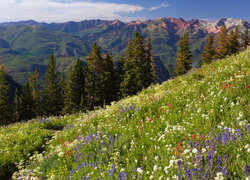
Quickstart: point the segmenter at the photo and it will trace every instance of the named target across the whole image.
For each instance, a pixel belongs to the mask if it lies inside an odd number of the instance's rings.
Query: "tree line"
[[[118,62],[118,67],[115,67],[110,51],[104,55],[101,52],[101,48],[94,42],[91,51],[86,59],[87,63],[84,67],[82,61],[78,59],[74,66],[70,67],[67,77],[62,73],[57,72],[56,67],[56,59],[52,50],[48,64],[48,68],[45,75],[45,81],[44,88],[40,88],[39,77],[39,72],[35,71],[24,84],[22,94],[19,96],[16,90],[13,104],[10,101],[8,95],[8,87],[4,80],[5,72],[2,64],[0,67],[0,125],[27,120],[37,117],[42,116],[61,115],[87,111],[92,110],[96,107],[102,107],[122,98],[128,96],[134,95],[143,89],[148,87],[155,82],[156,76],[155,77],[154,60],[150,50],[152,50],[150,38],[144,44],[144,39],[139,33],[135,33],[133,39],[128,41],[126,54],[125,57],[121,56]]]
[[[241,50],[245,50],[249,44],[248,30],[246,27],[243,37],[241,38],[239,34],[238,27],[228,33],[228,31],[224,23],[221,28],[219,33],[217,42],[215,44],[212,34],[209,35],[206,45],[205,44],[203,52],[201,55],[202,64],[206,63],[210,63],[214,60],[216,59],[220,59],[224,58],[228,55],[232,55],[237,53]],[[189,45],[189,37],[187,33],[185,33],[180,39],[178,44],[179,48],[177,52],[176,61],[177,65],[176,66],[175,74],[177,75],[181,75],[187,73],[191,68],[192,59],[192,54]],[[239,42],[241,41],[242,43]]]

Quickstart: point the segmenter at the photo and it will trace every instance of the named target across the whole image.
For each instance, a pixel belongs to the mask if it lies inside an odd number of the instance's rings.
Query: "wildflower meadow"
[[[113,179],[122,180],[160,179],[164,180],[177,179],[250,179],[250,146],[249,141],[250,133],[249,112],[250,90],[250,49],[239,54],[213,62],[198,69],[193,69],[187,74],[167,81],[160,85],[154,85],[135,96],[121,100],[103,108],[97,108],[93,111],[64,116],[35,119],[28,122],[9,125],[0,129],[0,177],[4,177],[21,180],[38,179],[46,179],[55,180],[59,179],[98,180],[109,180]]]

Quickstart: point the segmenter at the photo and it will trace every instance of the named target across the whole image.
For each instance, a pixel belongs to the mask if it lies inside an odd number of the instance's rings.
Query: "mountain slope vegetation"
[[[12,179],[26,179],[30,178],[47,179],[176,179],[224,179],[231,178],[244,179],[249,176],[249,139],[250,131],[249,116],[250,49],[239,54],[204,65],[199,69],[193,69],[186,74],[165,82],[161,85],[156,85],[144,90],[137,95],[113,103],[103,109],[97,109],[93,111],[58,117],[51,117],[44,119],[34,119],[26,123],[16,123],[0,129],[0,178],[8,178],[12,172],[17,171],[13,174]]]

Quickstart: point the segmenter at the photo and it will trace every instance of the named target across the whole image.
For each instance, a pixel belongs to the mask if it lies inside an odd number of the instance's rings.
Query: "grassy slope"
[[[87,176],[91,179],[114,177],[114,179],[127,177],[127,179],[140,179],[143,175],[143,179],[173,179],[180,175],[185,179],[203,176],[213,178],[222,172],[222,176],[236,177],[241,180],[246,177],[244,168],[246,164],[250,162],[249,151],[249,102],[250,98],[249,94],[250,50],[231,57],[214,62],[210,65],[205,65],[200,69],[191,71],[189,74],[167,81],[161,85],[156,85],[143,91],[136,96],[124,99],[107,107],[83,114],[49,118],[50,122],[33,123],[39,119],[24,123],[16,124],[0,129],[0,164],[0,172],[12,167],[13,162],[18,163],[19,171],[13,175],[13,179],[20,177],[24,178],[28,176],[50,179],[79,179]],[[178,168],[178,161],[182,165]],[[63,131],[58,129],[64,126]]]

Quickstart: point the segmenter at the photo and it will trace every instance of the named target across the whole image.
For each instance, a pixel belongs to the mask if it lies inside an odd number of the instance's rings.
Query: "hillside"
[[[16,171],[12,178],[25,179],[33,177],[40,179],[134,179],[177,179],[181,177],[185,179],[213,179],[217,176],[217,179],[229,178],[244,179],[249,176],[250,149],[249,144],[250,127],[249,120],[249,103],[250,97],[249,93],[250,71],[250,49],[236,56],[232,56],[204,66],[199,69],[194,69],[187,74],[165,82],[161,85],[156,85],[140,92],[137,96],[129,97],[104,108],[89,112],[57,117],[51,117],[44,119],[34,119],[26,123],[13,124],[0,129],[0,179],[10,178],[12,172]]]
[[[8,73],[16,79],[19,83],[23,84],[27,78],[27,74],[31,74],[34,70],[34,66],[37,68],[41,75],[43,75],[45,62],[51,49],[56,51],[58,61],[63,61],[67,58],[67,62],[59,70],[64,70],[68,68],[72,57],[75,59],[80,56],[83,61],[90,51],[90,45],[96,41],[102,48],[105,53],[109,49],[116,60],[124,53],[128,40],[132,38],[135,32],[139,32],[146,39],[149,35],[152,40],[152,52],[157,62],[158,81],[162,82],[173,76],[173,71],[176,63],[175,58],[177,49],[177,45],[180,37],[185,32],[189,32],[191,49],[193,56],[193,66],[197,66],[200,61],[200,55],[209,33],[217,34],[224,23],[230,29],[238,26],[241,33],[246,28],[250,29],[250,23],[247,21],[228,18],[222,18],[214,22],[211,22],[199,19],[194,19],[185,21],[181,18],[158,18],[158,19],[143,21],[134,21],[126,23],[116,20],[112,21],[100,20],[87,20],[79,22],[72,21],[63,23],[41,23],[34,21],[25,21],[4,23],[0,23],[0,61],[7,67]],[[162,71],[166,72],[167,76],[162,73]]]

